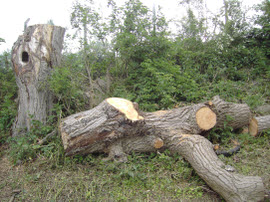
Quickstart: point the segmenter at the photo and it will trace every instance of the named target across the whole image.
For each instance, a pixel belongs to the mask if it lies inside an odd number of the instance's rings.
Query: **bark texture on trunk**
[[[231,170],[226,169],[226,165],[218,158],[216,154],[213,150],[213,145],[205,138],[201,136],[195,135],[186,135],[181,137],[174,141],[174,151],[178,153],[184,157],[191,165],[195,169],[197,173],[209,186],[223,197],[226,201],[230,201],[234,202],[239,201],[258,201],[263,199],[265,191],[263,183],[261,177],[255,176],[245,176],[229,171]]]
[[[266,105],[268,104],[261,106],[260,106],[255,109],[255,112],[261,115],[270,115],[270,105]]]
[[[217,116],[217,123],[215,127],[218,128],[231,127],[234,129],[241,128],[248,125],[251,119],[252,115],[251,111],[247,104],[241,104],[226,102],[222,100],[219,96],[215,96],[209,103],[210,107],[214,112]]]
[[[131,138],[139,136],[139,137],[153,134],[158,137],[156,133],[158,127],[162,130],[169,128],[173,132],[178,133],[199,134],[214,127],[216,123],[216,117],[212,110],[204,104],[199,104],[187,107],[175,109],[168,111],[159,111],[152,113],[144,113],[140,115],[136,109],[136,104],[124,99],[118,98],[108,98],[96,107],[90,110],[72,115],[63,120],[60,127],[63,142],[66,153],[66,155],[83,154],[106,151],[107,146],[111,144],[116,140],[126,137]]]
[[[35,25],[27,28],[23,35],[19,36],[18,40],[14,44],[12,50],[12,63],[15,74],[16,80],[19,90],[19,100],[18,113],[13,126],[13,136],[16,136],[22,133],[25,129],[30,130],[30,124],[31,118],[45,123],[52,107],[53,98],[47,87],[47,79],[54,66],[59,66],[61,59],[61,53],[63,46],[63,41],[65,30],[64,28],[50,25]]]
[[[133,152],[150,152],[154,151],[168,149],[172,152],[180,154],[188,161],[189,161],[200,177],[202,177],[208,185],[222,196],[228,201],[258,201],[264,198],[264,186],[261,177],[244,176],[230,171],[222,161],[219,160],[213,149],[213,145],[207,139],[200,135],[203,132],[212,128],[217,124],[221,124],[217,122],[218,116],[209,108],[213,105],[221,117],[226,117],[227,113],[234,117],[238,117],[239,110],[245,111],[244,116],[247,120],[241,120],[242,124],[249,121],[249,110],[237,107],[233,103],[219,102],[214,104],[202,103],[182,108],[146,113],[138,111],[138,105],[122,98],[109,98],[93,109],[75,114],[64,119],[61,123],[59,128],[62,138],[66,155],[85,154],[99,152],[104,152],[109,154],[109,158],[121,161],[127,161],[126,154]],[[234,122],[231,126],[240,127]],[[231,106],[236,111],[229,110]]]
[[[249,133],[253,136],[255,136],[262,132],[264,130],[270,129],[270,115],[268,115],[266,116],[256,117],[252,118],[251,122],[250,120],[249,129]]]

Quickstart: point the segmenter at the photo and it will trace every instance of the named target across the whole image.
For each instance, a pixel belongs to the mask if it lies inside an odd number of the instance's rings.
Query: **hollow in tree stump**
[[[13,136],[17,136],[30,129],[31,118],[45,123],[47,119],[48,115],[50,115],[53,105],[53,98],[47,87],[47,80],[53,68],[54,67],[59,65],[61,60],[61,53],[63,46],[63,41],[65,29],[61,27],[49,25],[33,25],[35,26],[30,26],[25,30],[24,34],[20,36],[13,46],[12,51],[12,64],[16,79],[16,82],[19,89],[19,103],[17,116],[13,126]]]

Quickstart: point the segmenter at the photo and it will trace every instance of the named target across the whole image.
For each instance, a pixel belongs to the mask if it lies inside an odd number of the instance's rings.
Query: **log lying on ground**
[[[216,96],[208,103],[210,107],[214,112],[217,116],[217,123],[215,127],[218,128],[224,128],[224,124],[226,124],[226,127],[231,127],[234,129],[241,128],[248,125],[251,119],[252,115],[250,109],[247,104],[241,104],[226,102],[222,100],[219,96]]]
[[[216,114],[209,108],[208,104],[198,104],[186,107],[164,111],[159,111],[151,113],[139,113],[135,104],[127,100],[119,98],[109,98],[93,109],[75,114],[64,119],[61,123],[59,128],[61,133],[66,155],[85,154],[97,152],[104,152],[109,154],[109,158],[116,159],[120,161],[126,161],[126,154],[132,152],[148,152],[167,149],[174,153],[180,154],[188,161],[189,161],[200,177],[202,177],[208,185],[221,195],[228,201],[258,201],[264,198],[264,186],[260,177],[249,177],[230,172],[226,168],[223,162],[218,159],[213,149],[213,145],[205,138],[199,134],[211,129],[218,123]],[[235,111],[229,110],[231,116],[237,117],[238,112],[236,107]],[[222,105],[216,104],[215,108],[221,115],[224,108],[217,108]],[[240,120],[245,123],[247,120]],[[244,116],[248,119],[250,116]],[[227,105],[229,109],[230,104]]]
[[[181,131],[181,133],[194,134],[199,134],[214,127],[216,123],[216,116],[211,109],[204,104],[199,104],[188,107],[181,108],[168,111],[159,111],[152,113],[145,113],[140,116],[135,108],[136,108],[133,103],[127,100],[119,98],[109,98],[93,109],[70,116],[63,120],[60,128],[66,155],[85,154],[96,152],[104,152],[108,145],[112,144],[115,140],[118,140],[124,137],[129,137],[144,136],[151,133],[157,123],[164,128],[169,127],[176,132]]]
[[[270,129],[270,115],[267,116],[255,117],[250,121],[249,128],[249,132],[252,136],[256,136],[264,130]]]
[[[268,104],[269,105],[265,104],[267,105],[263,105],[256,108],[255,111],[257,114],[264,115],[270,115],[270,105]]]

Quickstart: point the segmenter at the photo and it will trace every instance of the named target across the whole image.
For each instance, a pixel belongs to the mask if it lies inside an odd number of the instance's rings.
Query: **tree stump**
[[[173,153],[177,153],[183,156],[192,166],[198,174],[210,187],[221,195],[228,201],[258,201],[264,198],[264,186],[261,178],[257,177],[245,176],[226,170],[226,166],[223,162],[219,160],[213,149],[213,145],[207,139],[199,135],[211,129],[217,124],[223,125],[217,122],[218,116],[210,109],[209,104],[201,103],[186,107],[150,113],[139,112],[137,104],[121,98],[108,98],[96,107],[90,110],[72,115],[62,120],[59,128],[62,138],[65,151],[67,156],[71,156],[77,154],[86,154],[100,152],[104,152],[109,154],[109,158],[121,161],[127,161],[126,154],[133,152],[149,152],[167,149]],[[242,108],[235,108],[235,104],[222,101],[223,105],[215,104],[215,109],[225,118],[228,112],[233,118],[238,116],[240,110],[244,118],[239,119],[238,124],[243,125],[249,121],[250,114],[250,110],[242,110]],[[235,123],[230,126],[239,127]],[[231,108],[235,110],[228,110]]]
[[[64,28],[50,25],[35,25],[27,28],[23,35],[19,36],[18,40],[14,44],[12,50],[12,64],[19,90],[19,103],[17,116],[13,126],[13,137],[23,133],[24,129],[29,130],[31,119],[39,120],[43,123],[46,123],[47,118],[53,106],[53,99],[52,95],[48,89],[46,81],[52,70],[56,66],[60,65],[61,59],[61,53],[63,46],[63,41],[65,30]]]

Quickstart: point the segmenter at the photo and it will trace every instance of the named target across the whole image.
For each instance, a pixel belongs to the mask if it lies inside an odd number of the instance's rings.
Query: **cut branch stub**
[[[267,116],[255,117],[250,121],[249,128],[249,132],[252,136],[256,136],[257,135],[264,130],[270,129],[270,115]]]

